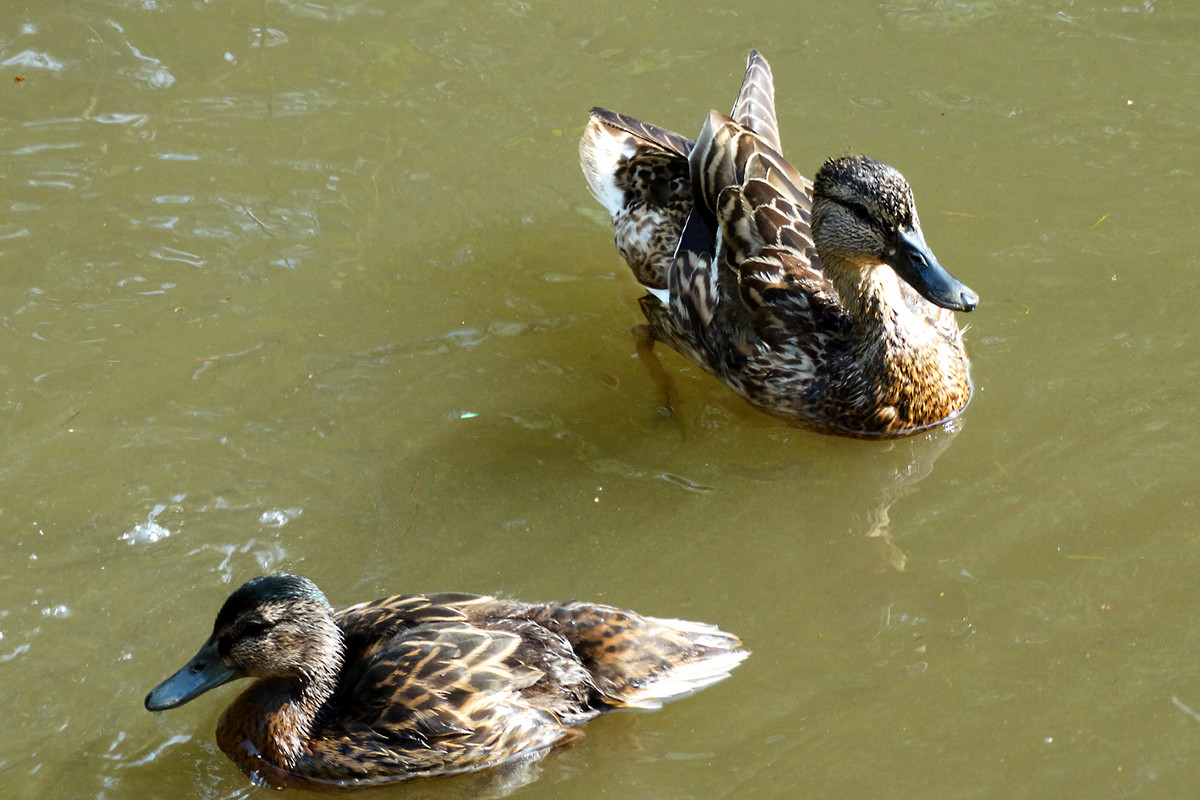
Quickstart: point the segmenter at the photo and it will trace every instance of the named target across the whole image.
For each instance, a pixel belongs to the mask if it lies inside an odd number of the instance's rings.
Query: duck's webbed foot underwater
[[[654,349],[656,341],[649,326],[645,324],[639,324],[630,329],[634,339],[639,360],[643,363],[647,372],[659,390],[661,402],[657,409],[660,416],[667,418],[676,417],[676,410],[680,408],[680,400],[671,377],[663,367]]]

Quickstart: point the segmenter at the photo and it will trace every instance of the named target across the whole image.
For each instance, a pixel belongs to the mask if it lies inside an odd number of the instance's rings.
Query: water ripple
[[[140,125],[145,123],[148,119],[147,114],[133,113],[108,112],[110,113],[90,115],[86,119],[102,124],[123,124]]]
[[[45,143],[25,146],[8,152],[8,154],[14,156],[31,155],[50,150],[74,150],[79,149],[85,146],[82,142],[69,142],[65,143]]]
[[[286,509],[273,509],[263,512],[260,517],[260,523],[268,527],[278,528],[299,517],[304,511],[300,508],[290,508]]]
[[[64,64],[46,53],[30,49],[27,49],[1,62],[0,66],[9,67],[15,66],[30,69],[42,69],[55,72],[62,71]]]
[[[666,472],[661,472],[656,477],[670,484],[689,492],[703,494],[711,493],[715,491],[715,487],[709,486],[680,475]]]

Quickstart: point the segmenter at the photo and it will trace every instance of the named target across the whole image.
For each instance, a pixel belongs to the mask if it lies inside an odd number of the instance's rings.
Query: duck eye
[[[274,624],[262,619],[252,619],[245,624],[242,629],[242,635],[246,637],[256,637],[264,634],[273,627]]]
[[[869,224],[873,222],[873,217],[865,205],[855,202],[845,202],[844,205],[849,210],[861,221]]]

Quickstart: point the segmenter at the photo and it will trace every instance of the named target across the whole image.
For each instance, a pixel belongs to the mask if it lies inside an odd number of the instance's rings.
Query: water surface
[[[195,651],[232,586],[271,569],[309,574],[337,604],[424,589],[493,592],[526,599],[585,598],[716,623],[741,635],[755,654],[725,683],[652,714],[614,714],[591,723],[581,744],[548,758],[518,797],[1182,797],[1195,790],[1200,700],[1195,620],[1198,335],[1196,130],[1200,129],[1200,8],[1181,3],[893,2],[735,6],[706,3],[446,3],[43,2],[9,14],[0,37],[0,389],[0,579],[0,698],[8,723],[0,760],[7,797],[264,797],[215,749],[212,730],[232,687],[165,715],[145,713],[141,698]],[[982,296],[967,335],[978,393],[957,428],[895,443],[846,442],[793,429],[759,414],[678,357],[664,357],[685,401],[675,420],[663,420],[630,338],[638,292],[577,169],[576,142],[591,105],[605,105],[694,135],[708,109],[729,107],[751,46],[772,60],[785,153],[809,176],[829,156],[857,150],[897,165],[913,183],[928,240],[943,263]],[[450,798],[478,791],[471,777],[380,791],[380,796]]]

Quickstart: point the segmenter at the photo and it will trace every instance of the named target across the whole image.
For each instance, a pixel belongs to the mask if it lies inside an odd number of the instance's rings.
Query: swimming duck
[[[255,783],[277,787],[344,788],[417,777],[473,771],[527,757],[535,759],[552,747],[583,735],[570,728],[613,708],[651,708],[721,680],[748,654],[737,638],[706,624],[643,616],[608,606],[581,602],[535,604],[467,594],[425,594],[388,597],[335,612],[315,583],[301,576],[278,574],[252,579],[230,595],[217,615],[212,634],[189,663],[150,692],[144,703],[151,712],[175,708],[224,683],[244,676],[257,678],[223,713],[216,732],[219,746]]]
[[[751,50],[745,77],[730,116],[711,111],[695,142],[657,126],[595,107],[580,144],[581,162],[591,193],[612,214],[617,248],[647,292],[639,302],[649,325],[635,327],[640,353],[652,362],[654,341],[663,342],[720,379],[758,409],[823,432],[864,438],[905,436],[947,421],[967,406],[971,393],[969,364],[953,311],[972,311],[979,297],[942,267],[926,243],[908,182],[895,168],[861,155],[829,159],[810,183],[781,154],[771,69],[764,57]]]

